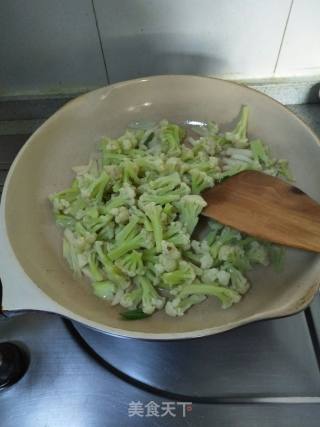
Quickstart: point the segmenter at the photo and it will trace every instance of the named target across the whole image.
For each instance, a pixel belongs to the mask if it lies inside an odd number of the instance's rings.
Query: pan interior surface
[[[192,122],[216,121],[224,129],[233,124],[242,104],[250,107],[249,137],[259,137],[270,146],[274,156],[288,159],[298,187],[320,202],[320,152],[316,137],[298,118],[272,99],[242,86],[216,79],[187,76],[159,76],[122,83],[96,90],[80,97],[65,106],[47,121],[28,141],[15,163],[7,183],[7,189],[4,200],[6,229],[13,252],[28,277],[53,300],[81,318],[84,323],[89,320],[96,323],[98,329],[108,332],[117,330],[120,335],[160,338],[165,334],[167,338],[180,338],[204,335],[229,329],[252,320],[289,314],[299,310],[311,300],[317,286],[320,268],[318,255],[297,250],[287,250],[284,272],[276,273],[270,268],[257,269],[251,276],[253,287],[240,303],[227,310],[222,310],[217,302],[212,298],[193,308],[183,318],[170,318],[161,311],[148,319],[130,322],[119,319],[119,307],[113,307],[93,295],[86,280],[74,279],[71,271],[62,256],[62,233],[55,224],[47,195],[69,186],[73,176],[71,168],[88,162],[90,154],[96,150],[100,138],[105,135],[113,137],[120,135],[131,122],[144,120],[157,121],[164,119],[187,125]]]

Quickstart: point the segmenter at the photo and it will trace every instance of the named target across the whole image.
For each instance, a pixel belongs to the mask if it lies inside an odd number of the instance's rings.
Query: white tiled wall
[[[320,73],[320,0],[95,0],[29,0],[25,2],[18,0],[0,0],[0,94],[66,92],[76,91],[106,84],[108,74],[110,82],[146,75],[169,73],[186,73],[218,75],[223,77],[249,79],[262,77],[302,75]]]
[[[106,74],[100,47],[92,6],[91,0],[0,0],[0,96],[5,94],[71,91],[106,84]]]
[[[273,72],[290,5],[290,0],[175,0],[94,0],[109,76],[111,82],[147,75],[169,73],[222,74],[269,75]]]
[[[276,72],[277,75],[289,75],[294,74],[298,75],[305,74],[320,74],[320,0],[294,0],[283,42]]]

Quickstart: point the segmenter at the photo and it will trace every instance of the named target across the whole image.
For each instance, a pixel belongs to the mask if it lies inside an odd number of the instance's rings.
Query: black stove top
[[[195,426],[244,427],[259,426],[318,427],[320,416],[320,298],[318,297],[309,309],[291,317],[256,323],[219,335],[187,341],[161,342],[127,339],[105,335],[55,315],[44,313],[28,313],[5,319],[0,319],[0,383],[1,379],[1,369],[8,360],[15,361],[15,379],[0,390],[0,427],[83,427],[184,425]],[[26,139],[26,122],[19,132],[5,134],[0,122],[0,176],[2,185],[7,169],[17,150]],[[18,109],[17,127],[23,111],[31,114],[32,109]],[[37,125],[32,118],[28,117],[30,127]],[[21,350],[13,354],[14,345]],[[18,382],[17,378],[25,372]]]

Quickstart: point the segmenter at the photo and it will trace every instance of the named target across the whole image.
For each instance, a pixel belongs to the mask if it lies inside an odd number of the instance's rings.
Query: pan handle
[[[39,288],[38,288],[28,276],[18,261],[13,251],[7,234],[4,217],[4,203],[3,199],[6,194],[2,194],[2,202],[0,206],[0,277],[2,284],[2,297],[0,300],[0,305],[3,313],[11,313],[25,311],[43,311],[65,315],[68,311],[50,298]]]
[[[19,279],[17,272],[12,271],[4,276],[2,271],[0,286],[0,314],[6,317],[10,317],[19,314],[30,311],[42,311],[64,315],[65,313],[63,308],[51,299],[24,274],[24,280],[20,277]]]
[[[63,308],[61,307],[48,297],[38,288],[33,283],[30,287],[30,283],[23,285],[20,280],[19,287],[13,278],[8,281],[2,277],[2,281],[0,283],[0,316],[9,317],[24,313],[30,311],[44,311],[59,314],[63,314]]]
[[[28,311],[44,311],[64,315],[68,312],[66,309],[47,296],[41,289],[37,287],[24,271],[13,254],[10,253],[11,249],[9,245],[4,249],[4,245],[0,245],[0,277],[1,279],[0,306],[2,313],[6,316],[13,315],[17,313]]]

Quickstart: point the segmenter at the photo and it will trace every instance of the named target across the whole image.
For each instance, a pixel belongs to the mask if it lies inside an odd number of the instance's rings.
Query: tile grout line
[[[274,67],[273,74],[275,74],[277,69],[281,53],[285,37],[289,21],[291,15],[292,7],[293,9],[294,0],[291,0],[291,2],[287,18],[286,20],[284,29],[280,44],[278,54],[276,60],[275,66]]]
[[[110,83],[109,75],[107,67],[106,60],[104,53],[102,41],[101,34],[99,27],[96,11],[95,7],[94,0],[91,0],[92,7],[95,21],[96,27],[98,34],[99,43],[105,69],[107,84],[111,84]]]

